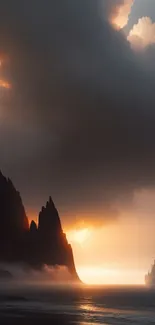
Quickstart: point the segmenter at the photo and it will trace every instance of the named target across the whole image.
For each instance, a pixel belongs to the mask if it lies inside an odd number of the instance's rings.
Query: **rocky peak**
[[[76,272],[72,250],[62,229],[58,212],[51,197],[50,196],[45,206],[43,206],[39,214],[39,221],[38,228],[34,221],[32,221],[29,228],[28,218],[27,218],[20,194],[16,189],[10,179],[5,178],[0,171],[0,261],[7,262],[23,262],[35,268],[40,268],[45,264],[53,266],[59,265],[66,266],[71,274],[74,280],[79,280]]]
[[[62,230],[61,224],[58,212],[55,206],[51,197],[49,197],[49,199],[46,204],[46,206],[43,206],[40,213],[39,214],[39,225],[38,227],[41,232],[45,232],[49,231],[55,233],[61,232]]]
[[[36,223],[32,220],[31,224],[30,225],[30,233],[36,233],[37,231],[37,227]]]
[[[10,233],[14,231],[19,232],[28,230],[29,228],[28,218],[27,217],[25,211],[20,194],[15,188],[12,182],[9,178],[7,180],[3,175],[1,171],[0,173],[0,215],[1,231],[5,233],[8,230]]]

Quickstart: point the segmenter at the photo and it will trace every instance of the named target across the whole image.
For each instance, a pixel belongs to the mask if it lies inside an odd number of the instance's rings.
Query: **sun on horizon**
[[[67,231],[67,236],[68,242],[72,245],[76,269],[80,278],[85,284],[92,285],[145,285],[145,275],[148,271],[147,264],[149,268],[149,263],[142,263],[136,257],[136,251],[132,251],[132,255],[127,258],[128,246],[128,238],[126,234],[127,228],[129,229],[129,225],[123,225],[123,232],[122,230],[119,223],[99,227],[98,226],[90,227],[85,224],[83,228],[77,228]],[[135,234],[133,233],[134,238],[138,238],[137,237],[135,228]]]

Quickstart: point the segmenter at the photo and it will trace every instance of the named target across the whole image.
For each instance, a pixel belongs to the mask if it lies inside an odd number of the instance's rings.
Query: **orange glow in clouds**
[[[11,84],[5,81],[0,79],[0,87],[7,89],[11,89]]]
[[[153,22],[152,21],[150,17],[143,17],[138,20],[137,24],[135,24],[130,32],[128,37],[128,41],[131,43],[131,47],[136,50],[142,50],[151,45],[151,44],[155,44],[155,23]]]
[[[111,22],[113,25],[119,29],[120,29],[126,26],[128,22],[128,18],[131,11],[131,7],[132,7],[134,1],[132,0],[124,0],[123,2],[122,0],[122,5],[117,8],[116,12],[114,17],[112,17]]]
[[[0,87],[3,88],[7,89],[11,89],[11,84],[8,82],[2,79],[0,79]],[[3,65],[4,59],[1,58],[0,61],[0,69]]]

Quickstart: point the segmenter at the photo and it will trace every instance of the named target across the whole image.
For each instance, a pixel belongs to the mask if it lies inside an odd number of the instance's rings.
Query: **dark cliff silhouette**
[[[23,243],[25,235],[29,230],[29,225],[19,192],[15,188],[10,179],[6,179],[0,171],[0,260],[9,261],[16,261],[20,260],[23,252],[21,243]]]
[[[20,194],[15,188],[10,179],[6,179],[0,171],[0,262],[21,262],[29,264],[32,268],[42,268],[45,264],[51,266],[66,266],[71,274],[73,279],[74,280],[78,280],[74,262],[73,254],[71,246],[68,242],[66,236],[63,232],[58,212],[53,202],[51,196],[48,200],[45,207],[43,206],[39,214],[38,227],[34,221],[32,221],[30,227],[25,211]]]

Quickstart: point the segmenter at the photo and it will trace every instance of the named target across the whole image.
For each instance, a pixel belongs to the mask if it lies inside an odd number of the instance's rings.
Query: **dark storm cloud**
[[[154,164],[155,160],[154,146],[155,140],[155,121],[154,74],[144,71],[136,55],[131,51],[130,46],[122,33],[113,29],[108,22],[110,17],[114,15],[122,1],[77,0],[36,1],[26,2],[17,0],[13,2],[7,1],[1,3],[0,24],[1,51],[10,55],[9,74],[13,84],[12,96],[7,106],[7,118],[5,122],[3,134],[6,138],[0,142],[2,152],[1,163],[3,170],[13,178],[21,191],[28,206],[34,205],[38,207],[44,200],[48,194],[52,194],[62,213],[75,216],[79,213],[88,216],[101,217],[115,215],[113,201],[119,197],[124,200],[130,196],[134,189],[155,184]]]

